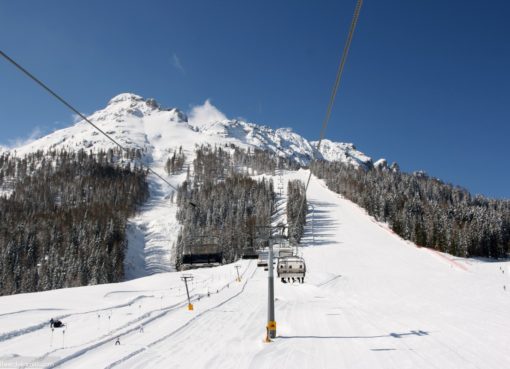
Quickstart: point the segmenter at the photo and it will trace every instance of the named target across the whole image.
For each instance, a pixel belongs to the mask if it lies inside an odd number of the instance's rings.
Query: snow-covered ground
[[[305,284],[283,284],[277,280],[275,284],[277,337],[272,343],[264,343],[267,308],[267,274],[252,261],[241,261],[242,281],[237,283],[234,265],[191,271],[195,278],[191,293],[195,309],[188,312],[181,273],[162,273],[121,283],[0,297],[0,367],[9,367],[9,362],[34,366],[81,368],[397,368],[510,368],[510,284],[508,262],[488,262],[456,258],[421,248],[403,240],[375,221],[357,206],[328,190],[322,182],[313,177],[307,199],[315,208],[314,218],[315,244],[311,242],[311,223],[306,228],[303,252],[308,268]],[[60,317],[67,325],[66,329],[51,331],[47,322],[52,317]],[[306,177],[307,171],[285,173],[285,180]]]

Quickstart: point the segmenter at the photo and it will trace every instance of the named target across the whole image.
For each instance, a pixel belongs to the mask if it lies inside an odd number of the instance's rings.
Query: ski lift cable
[[[337,71],[336,78],[332,90],[326,111],[326,114],[322,123],[319,140],[317,143],[316,151],[319,152],[327,128],[341,80],[352,40],[359,16],[360,11],[362,6],[363,0],[357,0],[349,31],[346,42],[344,46],[342,54]],[[311,168],[305,187],[305,194],[306,196],[312,175]],[[303,196],[298,214],[301,214],[305,200],[305,196]],[[312,158],[310,162],[310,167],[316,159],[314,150],[312,153]]]
[[[19,70],[24,74],[35,82],[69,109],[76,114],[85,121],[106,137],[112,142],[124,151],[128,152],[129,150],[123,146],[117,141],[92,122],[84,115],[45,84],[26,69],[6,54],[0,49],[0,55],[5,59],[12,64]],[[177,192],[177,188],[171,184],[171,183],[158,173],[148,166],[141,164],[145,168],[164,182],[173,189]]]

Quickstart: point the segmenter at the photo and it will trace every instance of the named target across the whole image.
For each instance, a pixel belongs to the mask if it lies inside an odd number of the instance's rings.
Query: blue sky
[[[155,98],[164,106],[175,106],[187,111],[208,99],[228,117],[238,117],[275,127],[290,127],[311,140],[317,137],[356,0],[316,1],[191,1],[34,1],[0,1],[0,47],[87,114],[102,108],[113,95],[127,91]],[[423,170],[436,177],[488,196],[510,198],[509,144],[510,130],[510,7],[509,1],[365,0],[327,135],[332,140],[350,142],[375,159],[382,157],[398,162],[404,171]],[[17,141],[44,134],[72,124],[72,116],[68,111],[4,61],[0,59],[0,145],[12,145]]]

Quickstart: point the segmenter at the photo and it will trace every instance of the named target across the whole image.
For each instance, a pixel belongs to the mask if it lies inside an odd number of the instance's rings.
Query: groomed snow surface
[[[252,261],[240,261],[241,282],[237,282],[234,264],[214,268],[188,271],[194,276],[190,291],[195,310],[189,312],[180,272],[162,273],[121,283],[0,297],[0,367],[129,368],[383,368],[510,368],[510,284],[508,263],[487,262],[456,258],[421,248],[402,240],[355,205],[328,190],[322,182],[313,178],[307,200],[314,206],[315,243],[312,243],[310,211],[302,253],[309,269],[304,284],[284,284],[275,280],[277,337],[272,343],[264,343],[267,308],[267,273]],[[51,331],[48,322],[51,317],[62,319],[67,327]],[[306,177],[307,171],[285,173],[285,180]]]

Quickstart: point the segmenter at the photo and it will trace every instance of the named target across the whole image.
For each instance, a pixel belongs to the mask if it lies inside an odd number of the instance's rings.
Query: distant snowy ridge
[[[357,167],[361,165],[368,167],[372,167],[373,164],[372,159],[363,153],[357,150],[353,143],[348,143],[334,142],[327,139],[321,141],[320,151],[324,159],[328,161],[338,161],[350,164]],[[313,141],[312,144],[316,147],[318,141]]]
[[[257,148],[270,151],[279,156],[291,158],[304,165],[308,164],[313,157],[330,161],[340,161],[357,167],[362,166],[369,168],[373,166],[372,159],[356,149],[353,144],[323,140],[319,153],[316,149],[317,141],[309,141],[289,128],[273,129],[269,127],[236,119],[228,119],[207,101],[207,109],[214,109],[217,113],[211,115],[210,121],[202,116],[200,122],[188,120],[188,116],[182,111],[176,108],[162,108],[155,99],[146,99],[133,93],[122,93],[112,98],[106,107],[91,114],[88,118],[123,146],[142,150],[147,162],[162,159],[173,149],[180,146],[188,150],[193,150],[196,144],[222,144],[231,143],[246,148]],[[8,150],[19,156],[39,150],[65,149],[70,150],[106,150],[115,145],[86,122],[82,120],[72,126],[56,131],[25,145]],[[0,152],[6,149],[0,147]]]

